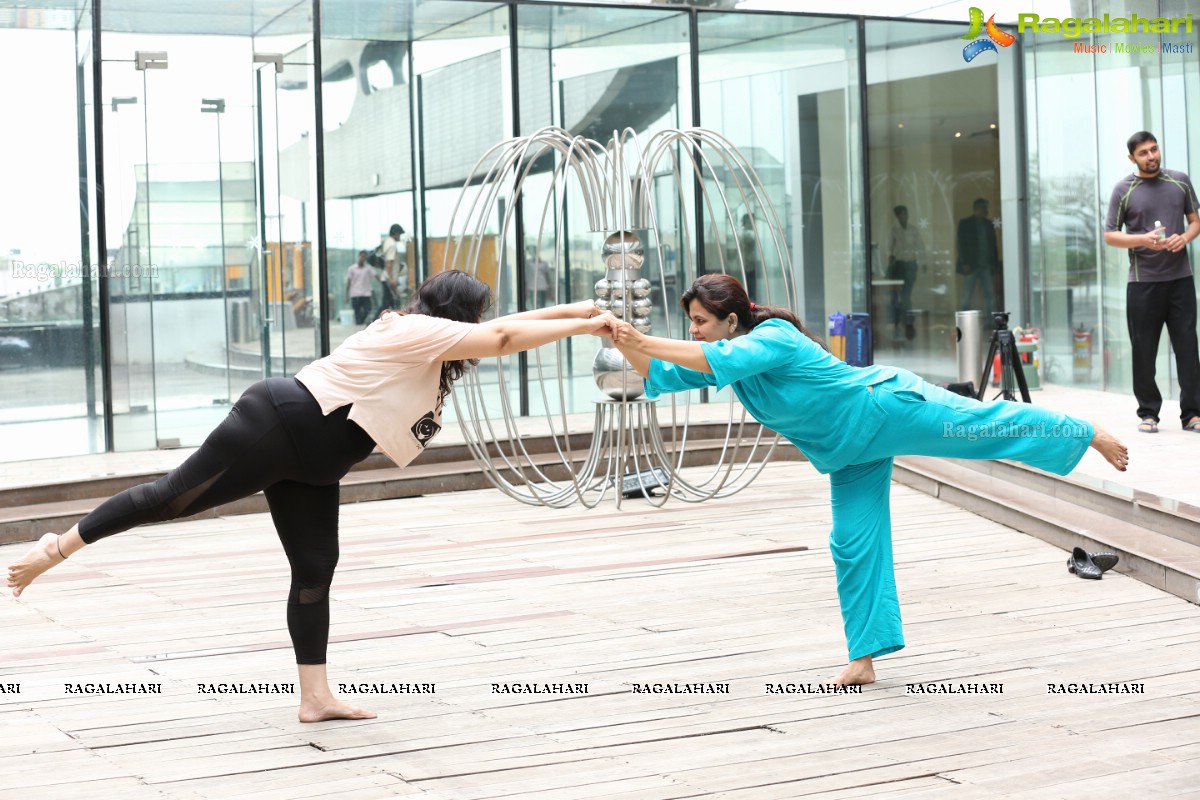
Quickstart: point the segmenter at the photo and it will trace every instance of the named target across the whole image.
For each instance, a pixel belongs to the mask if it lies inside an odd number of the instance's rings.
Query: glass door
[[[103,86],[104,166],[103,175],[106,210],[108,251],[106,261],[109,268],[114,446],[118,451],[157,448],[152,336],[153,292],[149,266],[149,209],[145,201],[147,153],[146,82],[144,74],[134,68],[133,56],[135,43],[126,39],[121,49],[126,57],[103,62]]]
[[[1001,151],[1018,135],[1001,108],[1002,87],[1015,85],[1008,51],[964,62],[960,27],[934,23],[867,21],[866,83],[870,227],[873,250],[871,307],[876,361],[905,367],[934,382],[962,380],[956,369],[956,311],[983,310],[990,333],[993,310],[1013,310],[1012,328],[1026,323],[1004,299],[1016,300],[1015,270],[1018,262],[1014,237],[1019,229],[1016,201],[1020,194],[1001,168]]]
[[[261,52],[265,42],[256,48],[254,70],[256,157],[259,244],[255,255],[253,301],[258,318],[263,373],[268,376],[291,375],[322,354],[322,318],[330,303],[321,296],[316,262],[315,143],[312,133],[315,116],[312,92],[313,76],[309,44],[304,44],[287,54]]]
[[[763,247],[762,262],[744,272],[758,302],[787,303],[789,284],[798,290],[797,309],[813,331],[822,331],[829,313],[867,311],[867,267],[870,249],[864,246],[862,137],[860,127],[859,34],[855,20],[786,15],[700,12],[698,35],[701,126],[722,132],[750,161],[772,205],[790,255],[792,273],[786,281],[774,246]],[[731,187],[732,201],[722,223],[726,262],[736,260],[748,229],[765,238],[770,221],[760,209],[745,208]],[[722,254],[710,251],[705,261],[718,261]]]
[[[106,145],[105,172],[112,297],[115,447],[124,450],[197,445],[225,414],[242,389],[262,374],[260,353],[240,349],[239,325],[250,295],[247,247],[255,229],[251,98],[243,66],[251,61],[251,45],[246,38],[209,36],[132,37],[109,35],[105,52],[115,54],[104,66]]]

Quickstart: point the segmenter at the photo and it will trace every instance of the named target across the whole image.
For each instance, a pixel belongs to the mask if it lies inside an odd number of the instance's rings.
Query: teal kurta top
[[[707,386],[732,387],[736,396],[754,418],[795,444],[821,473],[829,473],[852,464],[888,418],[869,388],[900,374],[895,368],[879,366],[856,367],[839,360],[786,320],[772,319],[759,324],[747,334],[728,340],[700,343],[713,373],[702,373],[652,358],[645,384],[646,396],[652,400],[664,392],[682,391]]]

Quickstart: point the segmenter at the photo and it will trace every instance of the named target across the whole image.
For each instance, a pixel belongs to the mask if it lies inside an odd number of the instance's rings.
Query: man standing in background
[[[892,325],[897,335],[904,325],[907,338],[913,338],[911,324],[907,318],[912,306],[912,297],[920,260],[924,254],[924,246],[919,232],[908,224],[908,208],[904,205],[897,205],[893,211],[896,221],[892,228],[889,243],[889,262],[888,275],[890,279],[901,280],[903,284],[892,289]]]
[[[1139,432],[1157,433],[1162,400],[1156,381],[1156,360],[1162,329],[1165,324],[1178,366],[1181,420],[1184,430],[1200,434],[1200,361],[1197,344],[1197,308],[1194,278],[1186,246],[1200,234],[1200,218],[1196,194],[1187,173],[1162,168],[1157,139],[1148,131],[1138,131],[1127,140],[1128,158],[1138,169],[1117,183],[1112,192],[1105,225],[1105,242],[1111,246],[1129,250],[1130,266],[1127,287],[1127,323],[1130,336],[1134,392],[1138,402]]]
[[[985,198],[978,198],[973,202],[973,214],[959,221],[957,232],[957,273],[964,275],[964,290],[960,305],[963,310],[971,309],[975,287],[978,283],[982,289],[984,305],[982,310],[989,315],[996,310],[994,303],[994,276],[998,261],[998,245],[994,223],[988,218],[989,204]]]
[[[405,230],[398,224],[391,224],[388,235],[383,241],[380,254],[384,263],[383,271],[378,277],[381,285],[382,295],[380,306],[375,316],[377,319],[385,310],[396,308],[403,299],[400,288],[401,284],[407,289],[407,263],[403,257],[404,253],[398,246]]]

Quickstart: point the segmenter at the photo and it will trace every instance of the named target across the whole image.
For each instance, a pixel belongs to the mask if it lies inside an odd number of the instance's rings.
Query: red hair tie
[[[752,312],[754,309],[755,311],[756,307],[755,303],[751,302],[750,301],[749,307]]]

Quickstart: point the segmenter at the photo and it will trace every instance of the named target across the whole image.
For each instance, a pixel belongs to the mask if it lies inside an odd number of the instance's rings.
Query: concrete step
[[[451,442],[431,445],[414,464],[401,469],[378,451],[357,466],[341,481],[341,503],[353,503],[488,488],[493,484],[479,468],[466,444]],[[63,532],[107,498],[127,488],[159,479],[164,472],[138,472],[64,482],[27,485],[0,490],[0,544],[37,540],[45,532]],[[691,425],[684,467],[716,464],[727,446],[724,425]],[[531,462],[543,470],[551,481],[570,479],[550,436],[522,438],[521,443]],[[197,519],[268,511],[264,496],[260,493],[191,517]],[[803,458],[795,448],[784,446],[776,448],[773,460],[796,460]],[[587,451],[581,448],[573,452],[575,467],[582,463]],[[670,441],[669,429],[663,435]]]
[[[1134,489],[1124,485],[1076,474],[1064,477],[1052,476],[1030,467],[1007,461],[963,461],[960,466],[1017,486],[1044,493],[1084,508],[1100,512],[1114,520],[1145,528],[1200,548],[1200,507]]]
[[[1116,570],[1194,603],[1200,603],[1200,509],[1110,484],[1058,477],[1006,462],[987,462],[909,457],[895,460],[894,480],[964,508],[986,518],[1017,529],[1064,549],[1064,571],[1067,553],[1076,545],[1090,552],[1111,551],[1121,556]]]

